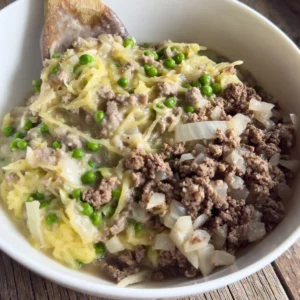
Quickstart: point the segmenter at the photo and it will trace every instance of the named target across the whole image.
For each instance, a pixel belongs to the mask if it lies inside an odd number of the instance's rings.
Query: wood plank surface
[[[185,298],[181,298],[181,300],[260,300],[270,299],[271,300],[300,299],[300,243],[296,243],[293,247],[272,264],[252,276],[224,288],[201,295]],[[59,286],[27,270],[12,260],[5,254],[0,251],[0,300],[105,300],[103,299],[89,296],[78,293]],[[296,0],[241,0],[264,15],[276,24],[300,46],[300,1]],[[12,0],[0,0],[0,9],[14,1]]]

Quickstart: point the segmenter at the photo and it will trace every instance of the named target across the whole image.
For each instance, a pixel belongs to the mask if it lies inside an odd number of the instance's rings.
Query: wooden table
[[[272,299],[270,300],[300,299],[300,245],[298,242],[276,261],[262,270],[251,276],[241,281],[221,289],[204,294],[184,299],[215,300],[243,300],[247,299],[252,300]],[[24,268],[17,263],[13,261],[4,253],[0,252],[0,300],[32,300],[58,300],[62,299],[79,300],[105,300],[99,298],[87,296],[61,287],[40,277]],[[300,46],[300,4],[297,4],[298,0],[241,0],[257,10],[270,19],[275,23],[283,30]],[[14,1],[12,0],[0,0],[0,9]]]

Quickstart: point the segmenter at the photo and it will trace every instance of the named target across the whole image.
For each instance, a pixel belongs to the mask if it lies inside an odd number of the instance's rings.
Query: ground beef
[[[276,225],[280,222],[281,222],[284,216],[285,209],[283,204],[280,200],[276,201],[270,198],[267,198],[262,201],[263,208],[262,209],[263,215],[262,220],[266,225],[267,232],[273,230]]]
[[[33,153],[36,159],[41,163],[47,165],[56,165],[57,163],[57,159],[56,152],[55,150],[48,147],[46,147],[42,149],[37,149],[33,151]]]
[[[273,180],[271,176],[268,162],[264,160],[255,154],[251,154],[245,157],[246,165],[245,182],[248,187],[255,193],[260,197],[268,196],[270,194],[270,190],[275,186],[275,182]]]
[[[134,274],[140,271],[140,265],[142,261],[146,255],[146,250],[143,246],[139,246],[133,251],[127,250],[118,254],[118,256],[113,256],[109,257],[106,261],[102,261],[101,266],[101,270],[102,268],[104,274],[114,281],[118,282],[130,275]]]
[[[106,137],[113,134],[114,130],[118,127],[121,122],[123,118],[123,116],[119,111],[117,103],[114,101],[108,101],[107,104],[106,112],[105,117],[102,122],[101,125],[101,130],[100,132],[102,136]]]
[[[155,179],[157,175],[157,172],[165,172],[167,177],[171,177],[173,174],[171,169],[168,163],[164,161],[163,156],[159,154],[147,154],[141,151],[137,150],[138,151],[133,151],[129,156],[124,159],[124,165],[127,169],[135,171],[139,171],[143,173],[150,179]]]
[[[20,178],[18,174],[16,173],[6,173],[5,175],[5,179],[8,185],[12,185],[16,183]]]
[[[184,144],[180,143],[174,145],[164,144],[161,150],[161,153],[164,158],[173,158],[181,156],[183,153],[184,155],[185,149]]]
[[[123,231],[124,231],[127,223],[127,220],[128,214],[126,214],[122,216],[117,220],[116,220],[114,225],[110,228],[110,233],[113,235],[117,235]]]
[[[112,198],[112,191],[115,186],[117,182],[117,178],[115,177],[111,177],[107,179],[102,179],[97,189],[91,188],[83,192],[83,201],[90,203],[95,209],[99,208],[104,204],[108,203]]]
[[[146,64],[151,65],[159,69],[163,68],[162,67],[162,64],[158,61],[156,61],[153,55],[147,55],[149,56],[143,55],[140,60],[141,64],[145,65]]]
[[[164,97],[172,96],[176,96],[178,93],[178,89],[176,84],[172,84],[165,82],[159,82],[158,84],[157,82],[157,87],[159,96]]]
[[[232,83],[227,86],[224,91],[224,109],[227,114],[235,115],[237,113],[245,113],[248,111],[249,105],[249,101],[253,98],[258,99],[256,100],[261,100],[261,99],[256,93],[254,89],[246,87],[244,84],[240,83]]]
[[[188,89],[186,93],[185,94],[185,100],[187,104],[197,107],[199,102],[199,100],[203,98],[201,94],[199,89],[195,87]]]
[[[159,255],[158,261],[158,265],[161,267],[166,267],[177,266],[180,268],[184,269],[190,266],[190,264],[184,255],[177,249],[176,249],[172,251],[161,251]]]
[[[121,67],[120,70],[122,73],[127,73],[125,72],[129,73],[133,73],[135,70],[135,68],[133,64],[131,63],[127,63]]]
[[[134,187],[136,188],[141,186],[144,185],[144,184],[146,180],[145,175],[141,172],[132,172],[131,175],[132,180],[133,184]]]
[[[111,90],[111,88],[107,86],[101,86],[99,89],[98,94],[101,99],[108,100],[106,101],[113,100],[115,98],[115,94],[113,90]]]
[[[215,141],[216,144],[221,144],[223,147],[223,151],[227,152],[228,151],[233,150],[239,147],[240,146],[241,138],[235,134],[234,130],[230,129],[225,132],[225,135],[222,130],[217,129],[216,131],[216,135],[217,137]]]

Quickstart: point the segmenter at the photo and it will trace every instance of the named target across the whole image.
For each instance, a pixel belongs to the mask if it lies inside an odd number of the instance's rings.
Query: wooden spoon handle
[[[101,34],[111,34],[123,36],[127,36],[128,34],[126,29],[114,12],[100,0],[45,0],[45,21],[41,41],[41,49],[43,59],[50,57],[50,52],[62,52],[69,48],[75,40],[79,37],[85,38],[90,37],[95,37]]]

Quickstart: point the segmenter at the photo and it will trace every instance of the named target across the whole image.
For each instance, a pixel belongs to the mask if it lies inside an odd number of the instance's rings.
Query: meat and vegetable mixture
[[[205,47],[168,41],[162,43],[137,45],[133,39],[102,34],[98,39],[78,40],[66,53],[52,53],[52,57],[44,62],[41,78],[33,81],[34,93],[25,107],[17,107],[4,117],[0,153],[2,172],[1,197],[15,217],[26,223],[29,238],[33,245],[73,268],[83,268],[91,263],[97,265],[98,272],[124,286],[146,280],[161,280],[173,276],[207,276],[216,267],[234,264],[236,251],[250,243],[260,240],[282,220],[285,212],[284,201],[290,192],[289,185],[297,169],[298,161],[291,159],[291,150],[295,144],[296,117],[283,114],[272,98],[261,89],[250,87],[236,69],[242,62],[215,62],[206,56]]]

